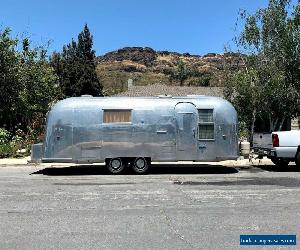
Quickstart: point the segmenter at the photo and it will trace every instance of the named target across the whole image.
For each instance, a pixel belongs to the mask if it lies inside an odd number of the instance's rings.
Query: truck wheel
[[[139,174],[143,174],[147,172],[149,168],[150,162],[148,162],[145,158],[141,157],[137,157],[136,159],[135,157],[133,164],[132,163],[132,168],[134,172]]]
[[[300,167],[300,150],[299,148],[296,154],[295,161],[297,167]]]
[[[282,158],[280,158],[272,157],[271,160],[277,167],[287,167],[290,161],[290,160]]]
[[[122,158],[113,158],[107,161],[107,167],[110,172],[114,174],[119,174],[123,171],[125,166],[121,159]]]

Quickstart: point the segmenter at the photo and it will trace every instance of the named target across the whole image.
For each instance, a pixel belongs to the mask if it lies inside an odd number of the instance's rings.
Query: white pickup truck
[[[288,165],[290,161],[291,162],[294,161],[299,168],[300,166],[300,130],[293,130],[291,131],[285,131],[273,132],[272,135],[272,148],[268,153],[268,158],[270,158],[275,165],[283,167]]]

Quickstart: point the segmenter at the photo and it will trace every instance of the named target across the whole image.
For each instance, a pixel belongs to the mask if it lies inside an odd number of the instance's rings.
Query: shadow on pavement
[[[300,172],[300,168],[295,165],[289,165],[286,167],[278,167],[275,165],[256,165],[253,167],[260,168],[262,170],[272,172]]]
[[[295,187],[299,188],[300,186],[300,180],[294,178],[286,177],[272,178],[260,177],[250,178],[240,177],[235,180],[221,181],[210,181],[206,182],[200,181],[183,181],[177,180],[173,182],[176,185],[188,185],[192,186],[195,185],[204,186],[208,185],[215,186],[255,186],[253,185],[260,186],[272,186],[291,187]]]
[[[238,173],[238,170],[232,167],[228,167],[217,165],[195,164],[186,164],[178,166],[171,165],[167,164],[156,164],[149,170],[148,175],[171,174],[223,174],[231,174]],[[53,176],[91,175],[112,175],[105,166],[89,165],[78,165],[76,166],[62,167],[54,168],[56,167],[47,168],[31,173],[33,174],[39,174]],[[128,175],[135,174],[130,168],[126,168],[122,174]]]

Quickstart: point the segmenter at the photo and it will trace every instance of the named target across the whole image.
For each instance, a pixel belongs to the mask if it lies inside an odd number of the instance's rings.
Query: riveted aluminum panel
[[[135,157],[139,156],[148,157],[155,161],[190,160],[206,161],[211,160],[231,159],[237,157],[237,118],[236,111],[230,103],[220,98],[214,97],[198,96],[196,97],[180,97],[160,98],[156,97],[140,98],[118,97],[82,97],[70,98],[60,101],[53,107],[48,116],[46,138],[44,143],[43,158],[48,161],[58,161],[62,159],[75,162],[103,162],[105,158],[118,157]],[[213,109],[214,115],[214,130],[215,136],[213,140],[198,140],[198,109]],[[131,122],[126,124],[118,123],[103,123],[103,110],[131,110]]]

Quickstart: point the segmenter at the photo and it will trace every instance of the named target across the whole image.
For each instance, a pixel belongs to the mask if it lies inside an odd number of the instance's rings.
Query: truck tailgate
[[[256,149],[260,149],[269,150],[273,149],[272,141],[272,137],[271,133],[254,133],[253,138],[253,148]]]

